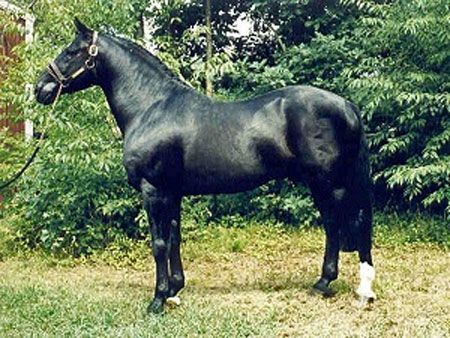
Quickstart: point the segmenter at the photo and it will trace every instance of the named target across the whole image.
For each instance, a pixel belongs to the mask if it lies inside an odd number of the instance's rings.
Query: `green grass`
[[[230,309],[217,309],[213,302],[196,297],[191,298],[181,307],[161,316],[145,316],[146,300],[149,296],[145,274],[127,271],[119,271],[102,268],[82,268],[57,270],[42,274],[44,278],[33,276],[27,278],[16,270],[20,264],[6,267],[7,273],[15,273],[13,278],[24,277],[27,281],[12,285],[2,278],[1,297],[0,333],[1,337],[10,336],[50,336],[59,337],[70,336],[103,337],[144,336],[177,337],[188,335],[223,336],[237,336],[260,335],[264,332],[273,332],[273,327],[267,319],[236,312]],[[34,269],[24,268],[28,276],[39,272]]]
[[[260,337],[369,337],[390,336],[439,337],[450,336],[450,286],[448,270],[450,263],[450,250],[445,246],[428,243],[409,243],[397,244],[378,240],[374,252],[377,274],[375,286],[378,298],[372,306],[363,310],[357,308],[354,290],[358,283],[358,262],[356,254],[341,254],[340,279],[332,284],[337,296],[329,299],[311,296],[309,292],[319,273],[323,252],[323,232],[319,230],[298,231],[280,226],[251,225],[241,228],[208,227],[199,229],[187,223],[184,234],[183,254],[188,285],[181,294],[182,305],[158,316],[147,315],[145,309],[152,296],[154,279],[153,264],[147,244],[127,242],[112,245],[106,250],[86,259],[58,258],[33,252],[5,259],[0,265],[0,337]]]

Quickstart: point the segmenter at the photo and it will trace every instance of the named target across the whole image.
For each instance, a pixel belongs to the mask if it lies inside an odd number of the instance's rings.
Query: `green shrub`
[[[342,75],[347,80],[349,97],[360,105],[369,130],[369,141],[373,155],[375,178],[379,184],[394,192],[400,189],[405,200],[403,204],[408,207],[417,204],[435,211],[439,209],[450,215],[450,119],[449,108],[450,58],[448,51],[450,47],[448,13],[450,8],[447,1],[439,0],[426,1],[415,0],[411,1],[397,1],[390,4],[378,4],[374,1],[367,1],[362,14],[356,23],[354,45],[360,52],[357,65],[345,70]],[[361,1],[349,0],[344,2],[356,5]]]
[[[23,166],[28,158],[24,154],[32,154],[28,144],[24,142],[23,135],[14,135],[8,132],[6,129],[0,129],[0,186],[13,178]],[[13,190],[13,186],[8,187],[0,192],[4,198],[8,197]],[[0,213],[2,212],[0,208]]]
[[[32,247],[40,247],[54,251],[63,251],[76,255],[90,252],[106,245],[117,237],[125,235],[134,238],[142,238],[146,232],[135,219],[141,204],[137,194],[126,184],[126,176],[122,165],[121,144],[112,131],[109,109],[98,90],[88,90],[74,95],[60,98],[54,114],[55,120],[48,131],[46,140],[35,161],[16,186],[17,191],[12,199],[6,202],[5,213],[18,215],[10,226],[16,239]],[[34,121],[36,131],[41,132],[46,122],[49,108],[38,104],[23,90],[26,84],[35,81],[47,62],[56,56],[55,45],[61,48],[69,43],[73,38],[75,30],[72,23],[74,14],[78,15],[90,25],[99,29],[105,22],[105,18],[119,32],[130,36],[136,33],[141,3],[132,1],[120,2],[93,2],[84,1],[82,6],[77,2],[51,3],[37,2],[34,7],[34,13],[39,19],[36,24],[36,40],[30,45],[18,45],[15,49],[19,62],[11,66],[0,93],[1,105],[14,105],[22,114],[19,119],[29,118]],[[23,162],[15,156],[14,163]]]
[[[298,227],[307,227],[317,223],[319,215],[306,188],[302,186],[296,186],[292,183],[288,181],[273,181],[252,191],[233,195],[224,195],[209,199],[210,203],[209,206],[213,219],[217,220],[223,223],[235,226],[237,225],[242,226],[250,219],[262,222],[280,222]]]
[[[450,214],[450,141],[448,45],[448,3],[442,0],[422,1],[375,1],[341,0],[342,6],[309,14],[310,7],[289,0],[283,1],[275,20],[281,20],[280,40],[271,46],[280,45],[269,61],[232,60],[235,55],[217,51],[213,66],[218,96],[229,99],[248,97],[290,84],[310,84],[334,91],[360,105],[367,128],[378,192],[378,200],[394,201],[404,210],[416,210],[418,205],[433,212]],[[146,218],[141,209],[140,196],[128,187],[122,163],[121,144],[111,130],[109,110],[98,91],[89,90],[61,99],[55,112],[56,120],[38,157],[17,187],[17,193],[2,212],[16,215],[11,228],[15,237],[27,245],[77,254],[92,252],[122,238],[145,238],[147,231]],[[60,49],[73,38],[72,15],[76,14],[93,27],[103,30],[112,25],[115,32],[130,37],[139,35],[139,18],[146,2],[134,1],[82,1],[73,2],[37,2],[33,9],[38,19],[36,26],[37,40],[29,46],[20,45],[15,49],[20,61],[10,69],[0,91],[0,103],[13,105],[24,114],[20,118],[32,118],[38,131],[42,128],[48,109],[31,101],[23,89],[30,78],[34,80],[49,60],[55,56],[55,45]],[[253,191],[236,195],[184,198],[183,217],[198,226],[217,221],[232,226],[242,226],[250,219],[260,221],[271,220],[299,226],[315,224],[319,217],[305,188],[295,187],[290,182],[274,182]],[[199,89],[205,78],[203,58],[192,59],[191,50],[197,57],[202,50],[203,32],[195,19],[176,38],[161,28],[155,42],[162,46],[162,57],[176,73],[183,76]],[[16,140],[1,138],[12,145],[0,148],[0,171],[3,178],[21,164],[26,145]],[[162,4],[163,21],[173,29],[188,3],[181,2]],[[416,237],[444,239],[447,233],[439,226],[428,227],[422,221]],[[300,16],[307,27],[302,41],[294,41],[292,33]],[[255,0],[257,10],[264,10],[266,5],[277,6],[277,2],[263,3]],[[177,8],[172,19],[170,10],[163,10],[165,5]],[[263,46],[256,46],[251,50],[268,52]],[[254,60],[265,60],[265,54],[253,56]],[[297,8],[301,16],[293,15],[292,7]],[[264,44],[264,39],[256,39],[254,43]],[[10,152],[11,146],[19,151]],[[27,5],[25,0],[16,3]]]

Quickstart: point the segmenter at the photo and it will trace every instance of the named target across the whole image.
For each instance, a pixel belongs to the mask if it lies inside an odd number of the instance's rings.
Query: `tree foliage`
[[[449,4],[443,0],[343,0],[339,1],[257,0],[212,1],[213,56],[210,70],[219,99],[244,98],[287,85],[309,84],[333,91],[355,102],[361,109],[366,125],[372,156],[378,203],[382,205],[390,201],[405,210],[420,207],[435,213],[450,212],[450,189],[449,40]],[[140,210],[140,197],[127,186],[122,165],[121,142],[114,133],[108,108],[99,90],[90,90],[70,96],[62,97],[55,112],[56,121],[38,158],[22,181],[8,209],[22,216],[16,227],[17,236],[29,244],[78,253],[102,246],[116,236],[141,237],[145,235],[145,220]],[[11,104],[25,117],[33,119],[38,130],[44,123],[47,109],[35,103],[23,89],[26,83],[33,82],[50,59],[73,38],[72,18],[75,14],[92,27],[142,41],[142,15],[155,26],[152,41],[160,58],[179,76],[199,90],[204,90],[206,35],[203,0],[173,0],[144,2],[135,0],[99,1],[76,0],[71,2],[59,0],[50,2],[37,1],[33,9],[36,18],[36,39],[30,46],[20,45],[15,49],[20,61],[10,68],[0,91],[0,104]],[[312,224],[318,216],[305,189],[284,182],[269,184],[253,192],[219,198],[192,198],[185,203],[185,213],[200,224],[219,216],[233,224],[245,217],[280,220],[293,224]],[[247,36],[236,34],[235,22],[248,19],[252,28]],[[8,167],[1,166],[2,175],[20,160],[3,149],[0,158],[9,157]],[[24,7],[29,1],[15,1]],[[17,147],[17,141],[6,140]]]
[[[396,1],[392,4],[367,2],[355,26],[355,42],[362,52],[357,65],[345,70],[343,74],[350,95],[361,107],[368,124],[376,180],[390,190],[400,188],[409,202],[421,202],[423,206],[444,206],[450,213],[450,117],[449,113],[450,99],[449,91],[450,87],[450,5],[447,1],[437,0],[426,1],[414,0],[412,1]],[[361,1],[344,1],[349,5],[358,6]]]
[[[117,235],[126,234],[135,237],[144,236],[139,224],[135,221],[140,205],[137,195],[127,186],[122,165],[121,143],[112,131],[109,110],[99,90],[90,90],[71,96],[61,96],[54,113],[55,120],[48,132],[44,146],[33,164],[20,182],[9,209],[22,215],[16,227],[17,236],[32,247],[37,245],[56,250],[61,248],[74,254],[91,250],[104,245]],[[140,1],[99,1],[95,2],[81,1],[68,2],[62,1],[46,2],[38,1],[33,8],[37,21],[35,27],[35,41],[29,45],[20,45],[15,49],[20,61],[11,69],[0,93],[0,101],[14,106],[25,117],[34,120],[36,131],[40,132],[46,123],[49,108],[36,104],[24,90],[26,83],[33,83],[49,61],[56,56],[57,52],[72,40],[75,32],[72,22],[75,14],[90,25],[98,29],[107,29],[110,24],[116,33],[132,37],[140,27],[137,23]],[[26,153],[21,153],[21,159],[25,160]]]

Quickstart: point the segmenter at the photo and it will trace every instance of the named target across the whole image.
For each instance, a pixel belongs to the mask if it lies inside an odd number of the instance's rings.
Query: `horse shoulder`
[[[124,165],[129,177],[139,181],[144,178],[154,186],[168,186],[174,184],[179,184],[178,180],[183,167],[183,132],[180,128],[167,122],[158,124],[153,127],[143,124],[130,132],[130,135],[125,138],[124,145]]]

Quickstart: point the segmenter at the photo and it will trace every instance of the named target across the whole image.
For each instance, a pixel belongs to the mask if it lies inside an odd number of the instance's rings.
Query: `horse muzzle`
[[[37,101],[42,104],[47,105],[52,104],[54,101],[57,95],[58,89],[58,84],[50,79],[44,79],[48,76],[43,76],[44,78],[39,80],[36,85],[35,90],[35,96]]]

